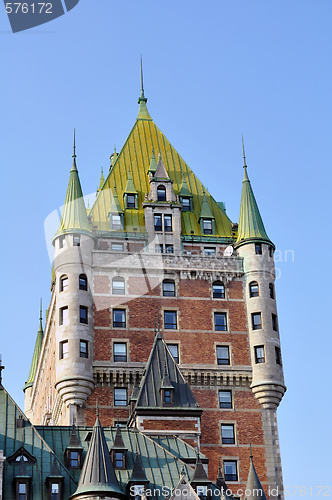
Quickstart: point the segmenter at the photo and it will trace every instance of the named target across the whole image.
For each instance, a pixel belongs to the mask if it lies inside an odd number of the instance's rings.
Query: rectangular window
[[[127,344],[125,343],[114,343],[113,346],[113,354],[114,362],[127,362]]]
[[[166,253],[174,253],[174,245],[172,244],[167,244],[165,245]]]
[[[227,346],[218,346],[217,349],[217,361],[218,365],[230,365],[230,360],[229,347]]]
[[[162,286],[163,292],[163,296],[175,297],[175,282],[172,280],[164,280]]]
[[[179,364],[179,354],[178,345],[176,344],[167,344],[168,347],[173,357],[177,364],[178,362]]]
[[[64,326],[69,324],[68,311],[68,306],[66,306],[61,308],[60,307],[59,314],[59,326],[64,325]]]
[[[229,481],[238,481],[237,466],[237,462],[235,461],[231,461],[225,460],[224,463],[224,477],[226,482]]]
[[[113,251],[117,251],[122,252],[124,249],[124,247],[122,243],[111,243],[111,250]]]
[[[68,357],[68,341],[63,341],[59,343],[59,359],[67,359]]]
[[[263,363],[265,363],[265,359],[264,346],[256,346],[254,347],[255,353],[255,360],[256,364]]]
[[[69,466],[74,468],[78,468],[79,466],[79,453],[76,451],[70,451],[69,456]]]
[[[155,214],[154,217],[154,230],[158,232],[162,231],[162,215],[160,214]]]
[[[281,356],[281,351],[279,347],[275,347],[275,351],[276,363],[280,365],[282,365]]]
[[[136,208],[136,195],[134,194],[127,194],[127,208]]]
[[[113,327],[119,328],[125,328],[126,326],[126,317],[125,310],[121,309],[113,309]]]
[[[88,342],[83,340],[80,340],[80,357],[84,358],[88,358]]]
[[[231,409],[232,407],[232,392],[229,390],[221,390],[223,391],[219,391],[219,407],[222,408],[227,409]]]
[[[213,298],[225,298],[225,288],[223,283],[221,282],[216,282],[214,283],[213,284]]]
[[[167,329],[177,329],[177,312],[175,311],[164,311],[164,328]]]
[[[204,247],[204,255],[207,256],[215,256],[216,254],[216,248],[214,247]]]
[[[258,313],[252,313],[252,328],[253,330],[257,330],[262,328],[261,321],[261,314],[260,312]]]
[[[27,497],[27,484],[25,483],[18,483],[18,499],[21,500],[25,500]]]
[[[73,239],[73,246],[80,246],[80,236],[74,236]]]
[[[270,245],[269,248],[269,257],[271,257],[272,259],[273,255],[273,249]]]
[[[59,483],[51,483],[51,500],[58,500],[60,498],[59,493]]]
[[[172,216],[170,215],[164,215],[164,228],[165,232],[172,232]]]
[[[113,230],[120,230],[122,229],[121,216],[119,215],[111,215],[111,219],[112,227]]]
[[[117,294],[124,295],[125,293],[125,283],[123,278],[113,278],[112,283],[112,294]]]
[[[226,313],[214,313],[215,330],[218,331],[227,331],[227,317]]]
[[[182,211],[189,211],[191,210],[191,206],[190,199],[189,197],[182,197],[181,199],[182,207]]]
[[[255,252],[257,255],[261,255],[262,253],[262,244],[260,243],[256,243],[255,246]]]
[[[123,469],[124,467],[124,454],[121,452],[115,452],[114,456],[115,464],[115,468],[118,469]]]
[[[82,290],[87,291],[87,279],[86,275],[83,274],[79,276],[79,289]]]
[[[88,324],[88,307],[84,306],[80,306],[80,323],[87,324]]]
[[[163,244],[155,244],[155,252],[158,253],[163,253],[164,251],[164,249]]]
[[[126,406],[127,404],[127,389],[125,388],[115,388],[114,391],[114,405],[117,406]]]
[[[272,327],[274,331],[278,331],[278,324],[277,315],[272,313]]]
[[[66,291],[68,288],[68,277],[66,276],[67,277],[62,277],[60,280],[60,292]]]
[[[269,285],[269,295],[271,299],[274,299],[275,298],[274,291],[274,286],[271,282]]]
[[[167,404],[173,403],[172,402],[172,391],[169,389],[165,389],[163,390],[164,394],[163,402]]]
[[[66,241],[65,236],[61,236],[59,239],[59,246],[60,250],[61,248],[65,248],[66,246]]]
[[[222,444],[235,444],[234,425],[224,424],[221,425]]]
[[[203,234],[212,234],[212,219],[203,219]]]

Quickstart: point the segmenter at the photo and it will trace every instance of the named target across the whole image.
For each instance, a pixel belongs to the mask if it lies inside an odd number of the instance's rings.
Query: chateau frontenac
[[[139,499],[147,498],[162,499],[161,487],[169,488],[168,498],[178,498],[171,490],[178,487],[182,499],[237,498],[284,498],[277,421],[277,409],[285,391],[276,302],[274,255],[275,246],[266,232],[250,181],[243,147],[244,165],[239,164],[239,183],[243,174],[242,193],[239,185],[240,218],[237,223],[230,221],[223,202],[215,200],[159,129],[149,114],[142,82],[138,116],[121,150],[112,154],[108,174],[102,175],[93,205],[86,207],[79,177],[75,139],[69,180],[59,227],[53,238],[54,254],[51,295],[44,326],[41,317],[29,376],[24,386],[25,406],[23,414],[0,384],[0,398],[7,417],[0,416],[0,467],[4,499]]]

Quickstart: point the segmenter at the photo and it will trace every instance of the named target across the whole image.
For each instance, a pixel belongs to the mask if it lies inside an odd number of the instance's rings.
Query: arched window
[[[60,278],[60,292],[66,291],[68,288],[68,276],[66,275],[62,275]]]
[[[255,297],[259,296],[259,286],[257,282],[255,281],[253,281],[249,283],[249,293],[250,297]]]
[[[213,298],[225,298],[225,289],[224,285],[221,281],[217,281],[213,283]]]
[[[271,282],[269,285],[269,294],[271,299],[274,299],[275,298],[274,287],[274,286]]]
[[[175,284],[174,280],[169,280],[167,279],[163,281],[163,296],[167,296],[174,297],[175,295]]]
[[[157,188],[157,200],[160,201],[166,201],[166,189],[163,185],[159,185]]]
[[[114,277],[112,281],[112,294],[116,294],[123,295],[125,294],[125,282],[123,278],[121,277]]]
[[[79,277],[79,289],[87,291],[87,278],[85,274],[81,274]]]

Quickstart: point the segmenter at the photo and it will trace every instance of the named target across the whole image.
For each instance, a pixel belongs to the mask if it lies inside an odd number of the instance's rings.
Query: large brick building
[[[167,439],[175,436],[204,453],[209,478],[215,480],[221,462],[227,484],[244,488],[249,472],[249,445],[251,441],[257,471],[265,490],[277,487],[282,498],[282,478],[276,412],[285,390],[281,357],[275,292],[274,247],[265,230],[248,177],[244,155],[244,174],[239,224],[231,223],[222,202],[216,202],[149,116],[142,86],[137,119],[121,151],[112,155],[109,174],[101,180],[96,199],[91,209],[85,207],[76,163],[75,140],[72,166],[60,226],[54,237],[54,267],[51,299],[44,330],[40,326],[29,378],[25,386],[25,413],[32,423],[47,426],[92,426],[97,403],[102,426],[127,425],[154,439]]]

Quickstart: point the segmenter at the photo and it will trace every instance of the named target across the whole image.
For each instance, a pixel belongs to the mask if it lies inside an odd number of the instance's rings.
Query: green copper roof
[[[182,236],[206,238],[202,231],[199,222],[203,200],[203,191],[205,191],[206,205],[215,220],[215,235],[209,235],[209,239],[218,238],[225,238],[227,242],[233,240],[232,229],[232,223],[224,211],[220,207],[168,140],[155,124],[148,114],[148,120],[143,111],[146,107],[145,93],[141,91],[139,114],[131,131],[109,173],[101,190],[98,194],[89,214],[91,218],[91,223],[98,232],[110,232],[108,215],[111,207],[111,198],[110,193],[116,183],[119,198],[122,203],[123,195],[127,192],[128,176],[129,169],[137,196],[137,210],[125,210],[124,217],[124,230],[128,232],[135,230],[136,235],[140,234],[145,237],[146,232],[143,203],[150,190],[150,185],[148,172],[151,161],[151,151],[160,152],[168,177],[173,181],[172,185],[176,196],[180,194],[180,190],[183,185],[184,177],[189,192],[192,197],[192,211],[181,213]]]
[[[65,233],[71,232],[91,234],[91,230],[89,224],[78,172],[76,165],[75,142],[75,135],[74,138],[74,143],[73,162],[72,166],[64,204],[59,228],[53,239],[58,236]]]
[[[203,199],[201,207],[200,218],[214,218],[214,217],[206,197],[205,190],[203,193]]]
[[[151,161],[150,160],[149,172],[150,172],[154,174],[156,172],[157,168],[157,164],[154,152],[154,150],[152,150]]]
[[[192,195],[188,187],[184,173],[183,175],[182,183],[179,194],[181,198],[182,197],[188,197],[192,196]]]
[[[101,176],[99,186],[97,190],[99,192],[101,189],[105,181],[105,179],[103,173],[103,168],[101,168]]]
[[[83,465],[77,489],[72,498],[85,494],[102,492],[115,494],[116,497],[125,498],[119,486],[115,473],[106,441],[103,429],[97,416],[90,443]]]
[[[42,313],[42,304],[41,302],[40,309],[39,327],[38,331],[35,346],[33,355],[31,365],[29,376],[27,381],[24,386],[23,390],[25,391],[27,388],[32,386],[35,377],[38,361],[43,339]]]
[[[244,176],[239,219],[238,235],[235,247],[238,246],[249,241],[260,241],[272,244],[265,230],[264,226],[258,207],[250,182],[247,173],[247,167],[244,161]]]
[[[114,214],[119,214],[123,213],[123,212],[117,193],[115,184],[114,187],[113,194],[110,212]]]
[[[174,405],[170,409],[194,409],[199,410],[199,406],[191,389],[185,380],[179,368],[175,362],[160,332],[158,332],[146,366],[145,373],[140,385],[140,390],[135,409],[136,411],[142,408],[153,408],[158,409],[163,408],[161,389],[166,385],[174,390]]]

